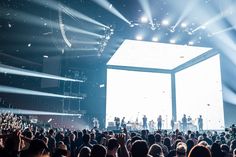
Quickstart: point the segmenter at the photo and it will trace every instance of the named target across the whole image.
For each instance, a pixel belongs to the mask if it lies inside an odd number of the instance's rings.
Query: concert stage
[[[221,78],[220,55],[218,52],[210,48],[180,45],[158,43],[141,41],[125,40],[107,64],[107,84],[106,117],[106,127],[110,122],[114,122],[114,117],[125,117],[125,121],[130,124],[137,123],[137,127],[142,126],[142,117],[146,114],[148,123],[153,120],[155,129],[158,116],[162,114],[162,129],[171,129],[171,119],[174,118],[176,123],[182,122],[182,118],[184,114],[191,117],[193,126],[196,126],[200,114],[203,118],[203,130],[220,130],[224,129],[224,117]]]

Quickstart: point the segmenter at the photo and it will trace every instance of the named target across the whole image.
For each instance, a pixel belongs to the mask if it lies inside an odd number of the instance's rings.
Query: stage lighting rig
[[[138,22],[130,21],[129,27],[130,26],[132,28],[136,26],[142,25]]]
[[[183,22],[182,24],[181,22],[181,27],[184,28],[186,28],[188,26],[187,23]]]
[[[169,29],[171,33],[174,33],[175,31],[175,29],[173,25],[170,29]]]
[[[146,16],[142,16],[140,19],[141,23],[148,23],[148,18]]]
[[[104,34],[100,39],[99,43],[98,54],[101,55],[102,54],[104,50],[107,45],[107,44],[111,37],[114,33],[114,28],[113,30],[112,26],[107,27],[109,28],[104,28]]]
[[[148,21],[147,20],[145,17],[141,17],[140,20],[136,21],[130,21],[130,25],[129,25],[131,28],[139,26],[137,27],[145,27],[151,29],[153,31],[158,30],[160,28],[161,24],[160,22],[159,22],[155,19],[153,19],[153,23],[152,23]]]

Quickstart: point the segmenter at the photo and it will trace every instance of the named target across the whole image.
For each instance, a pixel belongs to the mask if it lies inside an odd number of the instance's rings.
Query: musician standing
[[[157,123],[158,127],[157,125],[159,131],[160,130],[162,129],[162,116],[160,114],[157,120]]]
[[[122,128],[126,128],[125,117],[123,117],[121,121],[121,126]]]
[[[175,120],[174,122],[174,118],[173,116],[171,120],[171,124],[172,132],[174,130],[174,126]]]
[[[187,119],[185,113],[182,119],[183,131],[183,132],[187,131]]]
[[[198,119],[198,125],[199,131],[203,131],[203,119],[201,114]]]
[[[144,115],[143,120],[143,129],[147,129],[147,119],[146,115]]]
[[[99,129],[99,120],[95,117],[93,117],[93,127],[97,129]]]
[[[119,128],[120,130],[120,118],[119,117],[115,117],[114,121],[115,121],[117,131]]]

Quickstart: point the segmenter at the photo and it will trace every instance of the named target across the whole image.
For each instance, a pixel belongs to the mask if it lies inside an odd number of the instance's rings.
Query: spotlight
[[[105,41],[102,45],[105,47],[107,44]]]
[[[171,38],[170,43],[175,44],[176,42],[176,40],[175,39],[172,39]]]
[[[165,19],[165,20],[162,21],[162,25],[167,26],[169,25],[169,21]]]
[[[141,20],[142,23],[147,23],[148,22],[148,18],[146,16],[142,16],[140,20]]]
[[[51,117],[48,121],[49,124],[52,120],[52,119]]]
[[[152,29],[153,31],[157,29],[158,28],[154,25],[152,25],[151,27],[151,31]]]
[[[131,22],[129,26],[132,27],[136,26],[132,23]]]
[[[207,26],[203,25],[202,24],[201,29],[205,30],[207,28],[205,27]]]
[[[97,57],[101,57],[101,55],[103,54],[99,53],[98,52]]]
[[[106,86],[104,84],[100,84],[99,87],[102,88]]]
[[[143,36],[141,35],[137,35],[136,38],[136,40],[143,40]]]
[[[189,30],[188,35],[193,35],[193,33],[194,32],[190,31]]]
[[[47,55],[43,55],[44,58],[48,58],[48,56]]]
[[[153,42],[157,42],[158,41],[158,37],[153,37],[152,40]]]
[[[129,24],[131,23],[128,21],[129,20],[125,18],[112,4],[107,0],[91,0],[96,3],[100,6],[109,11],[109,12],[113,14],[124,21],[125,22]]]
[[[181,27],[184,28],[188,27],[187,26],[187,23],[183,22],[182,24],[181,22]]]
[[[188,44],[189,45],[193,45],[195,43],[193,41],[189,41]]]
[[[171,33],[174,33],[175,32],[175,28],[173,26],[170,30]]]

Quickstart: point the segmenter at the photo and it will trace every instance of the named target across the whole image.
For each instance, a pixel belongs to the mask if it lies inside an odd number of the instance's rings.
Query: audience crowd
[[[223,132],[209,131],[203,132],[193,131],[181,132],[178,130],[172,131],[162,130],[158,130],[154,132],[149,132],[148,130],[144,130],[132,132],[125,129],[118,131],[100,131],[96,129],[88,130],[80,130],[72,131],[68,130],[64,131],[55,128],[47,130],[43,128],[37,129],[33,127],[24,127],[21,122],[21,117],[9,113],[7,114],[1,114],[0,117],[1,130],[0,135],[0,157],[236,157],[236,137],[235,139],[236,129],[233,124],[230,128]]]

